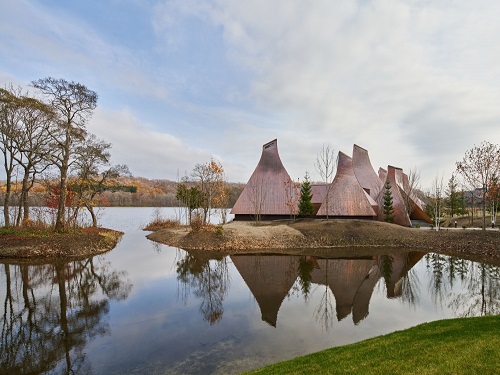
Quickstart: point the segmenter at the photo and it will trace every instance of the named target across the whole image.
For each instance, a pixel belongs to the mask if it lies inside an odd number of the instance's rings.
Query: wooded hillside
[[[117,184],[107,187],[103,192],[99,194],[96,200],[99,206],[124,206],[147,207],[166,207],[179,206],[179,203],[175,196],[176,192],[177,182],[163,179],[150,179],[139,177],[120,177]],[[50,181],[44,181],[44,184],[38,184],[33,187],[30,199],[30,205],[42,206],[47,203],[49,192]],[[244,186],[242,183],[234,183],[226,182],[229,193],[229,207],[233,206]],[[21,182],[14,183],[12,187],[14,204],[15,205],[21,190]],[[3,199],[6,187],[6,181],[0,181],[0,199]],[[57,182],[53,181],[54,186]]]

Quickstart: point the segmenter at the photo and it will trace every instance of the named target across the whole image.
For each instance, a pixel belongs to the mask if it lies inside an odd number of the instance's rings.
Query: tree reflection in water
[[[426,255],[427,268],[431,274],[429,289],[431,290],[436,300],[441,301],[448,300],[448,306],[454,310],[457,317],[467,317],[474,316],[495,315],[500,313],[500,267],[487,264],[474,262],[452,257],[448,257],[436,254],[430,254]],[[453,286],[458,282],[466,287],[461,291],[456,293],[452,292]]]
[[[314,316],[317,322],[319,322],[325,331],[329,331],[329,330],[333,324],[333,320],[335,309],[333,303],[334,297],[332,292],[328,285],[325,285],[320,302],[314,311]]]
[[[455,310],[457,317],[500,313],[500,268],[436,254],[425,254],[421,252],[408,252],[348,259],[325,258],[303,255],[230,255],[231,260],[259,306],[263,320],[273,327],[277,326],[278,314],[284,299],[300,292],[306,304],[316,295],[313,316],[325,331],[332,329],[335,316],[339,322],[350,315],[356,325],[368,316],[370,300],[375,289],[380,287],[388,299],[397,299],[415,310],[421,298],[421,282],[414,267],[425,256],[424,263],[430,273],[429,286],[432,301],[437,305],[445,303]],[[180,252],[176,263],[178,279],[183,287],[182,299],[186,302],[190,292],[201,300],[200,310],[204,319],[212,325],[222,320],[224,310],[223,303],[229,289],[228,257],[216,256],[202,252]],[[451,294],[455,284],[459,292]]]
[[[2,327],[0,349],[2,356],[0,366],[0,373],[41,373],[55,370],[61,373],[92,373],[92,368],[87,364],[84,350],[87,342],[96,336],[106,334],[109,328],[105,318],[109,311],[109,300],[121,300],[127,298],[132,286],[127,277],[126,273],[112,270],[109,263],[101,261],[97,257],[66,263],[62,262],[40,265],[12,264],[4,263],[0,278],[5,280],[5,290],[4,313],[1,320]]]
[[[226,256],[214,256],[206,252],[200,253],[192,253],[186,252],[183,257],[178,251],[179,260],[176,263],[178,277],[176,278],[184,285],[182,296],[184,302],[187,302],[189,292],[192,291],[194,295],[202,300],[200,310],[205,320],[211,325],[215,324],[221,320],[224,311],[223,306],[223,302],[228,292],[229,288],[230,280]]]
[[[418,299],[418,277],[409,270],[423,257],[423,253],[414,252],[387,256],[371,256],[354,259],[337,259],[319,258],[311,256],[265,255],[231,255],[232,262],[242,277],[259,306],[263,320],[276,328],[278,312],[284,299],[297,292],[302,294],[307,304],[310,295],[322,290],[321,298],[314,312],[314,317],[326,331],[332,328],[335,315],[339,321],[352,313],[353,321],[356,325],[368,315],[370,298],[379,279],[384,277],[388,298],[399,297],[412,306]],[[223,315],[223,302],[229,290],[229,274],[226,257],[218,256],[204,252],[179,252],[176,264],[178,279],[182,288],[181,297],[186,303],[190,292],[202,300],[200,310],[205,320],[212,325],[220,321]]]

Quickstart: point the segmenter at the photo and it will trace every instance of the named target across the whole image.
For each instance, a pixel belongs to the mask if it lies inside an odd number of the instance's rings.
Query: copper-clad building
[[[411,226],[410,218],[405,207],[405,203],[399,187],[397,181],[402,173],[402,169],[392,166],[388,166],[387,175],[387,179],[390,183],[391,188],[390,189],[393,201],[394,217],[394,223],[399,225],[406,226]],[[385,218],[384,217],[383,210],[382,209],[379,215],[379,218],[382,222]]]
[[[384,169],[380,167],[378,171],[378,175],[379,177],[382,182],[385,182],[387,177],[387,170]]]
[[[353,145],[353,150],[352,163],[355,176],[362,188],[369,194],[372,199],[376,201],[380,193],[383,189],[384,185],[383,181],[378,177],[373,168],[367,150],[357,145]]]
[[[323,202],[316,216],[342,217],[371,218],[376,217],[376,213],[373,208],[371,203],[355,176],[352,166],[352,158],[339,151],[337,171],[330,190],[328,206]]]
[[[292,211],[296,209],[298,202],[298,190],[293,188],[293,183],[280,158],[277,146],[277,139],[263,145],[262,154],[258,164],[231,211],[235,215],[235,219],[255,219],[258,215],[261,219],[274,218],[283,218],[290,217]]]
[[[387,170],[380,168],[377,175],[371,163],[367,150],[357,145],[353,145],[353,158],[339,151],[337,171],[332,182],[325,184],[312,184],[312,201],[314,208],[313,216],[335,218],[359,218],[384,220],[383,209],[383,200],[384,186],[387,179],[390,183],[394,209],[395,223],[404,226],[411,226],[411,219],[425,221],[430,223],[431,219],[425,214],[422,203],[409,187],[408,177],[404,174],[402,169],[391,166]],[[263,219],[261,220],[288,218],[297,213],[300,192],[293,182],[281,161],[276,139],[263,145],[261,158],[258,164],[231,211],[236,220]]]

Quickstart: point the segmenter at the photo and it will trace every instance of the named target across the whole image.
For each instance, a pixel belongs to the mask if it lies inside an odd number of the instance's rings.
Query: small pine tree
[[[455,175],[452,175],[448,183],[448,188],[447,188],[445,201],[444,203],[448,214],[452,217],[456,215],[461,215],[465,213],[465,206],[463,196],[463,192],[459,191],[459,186]]]
[[[391,185],[389,181],[387,180],[384,187],[385,191],[384,190],[383,201],[384,201],[383,208],[383,212],[385,216],[384,220],[387,222],[393,223],[394,221],[394,216],[393,199],[391,189]]]
[[[314,210],[312,202],[312,196],[311,186],[308,173],[306,172],[305,178],[302,184],[300,193],[299,210],[299,216],[304,217],[311,216]]]

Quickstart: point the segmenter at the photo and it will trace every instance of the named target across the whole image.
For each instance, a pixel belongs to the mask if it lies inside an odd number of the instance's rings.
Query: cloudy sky
[[[319,180],[314,161],[323,144],[330,143],[336,150],[351,154],[353,143],[368,149],[374,169],[391,165],[419,169],[424,190],[438,174],[447,180],[466,151],[484,140],[500,143],[500,1],[460,0],[334,0],[254,0],[250,1],[210,0],[87,0],[83,1],[45,0],[0,0],[0,83],[27,86],[33,80],[50,76],[80,82],[99,94],[98,107],[88,125],[89,130],[112,144],[113,163],[128,164],[135,176],[173,179],[212,157],[221,162],[230,181],[246,182],[258,162],[263,144],[277,137],[281,159],[292,178],[302,178],[307,169],[314,180]]]

